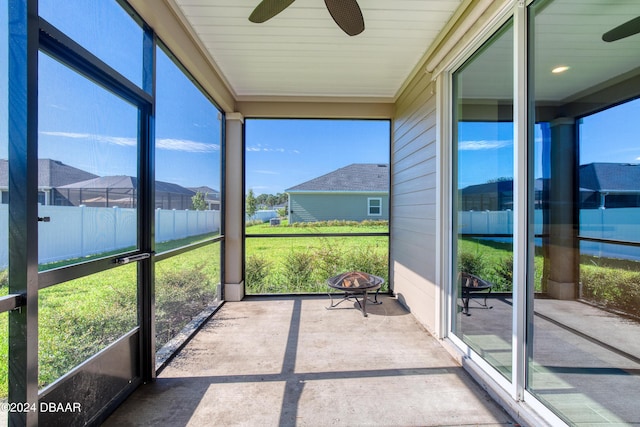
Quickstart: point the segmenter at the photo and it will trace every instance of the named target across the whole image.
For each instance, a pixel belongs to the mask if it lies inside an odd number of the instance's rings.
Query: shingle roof
[[[98,176],[55,160],[47,159],[38,159],[38,188],[47,188],[58,187],[80,181],[91,179]],[[0,159],[0,187],[4,188],[8,187],[8,160],[4,159]]]
[[[579,166],[580,191],[591,191],[621,193],[640,193],[640,164],[618,163],[596,163],[583,164]],[[511,180],[502,181],[468,186],[461,190],[464,195],[497,192],[512,191],[513,181]],[[542,180],[536,179],[536,190],[542,190]]]
[[[624,192],[640,192],[640,164],[608,163],[592,163],[580,166],[580,188],[595,191]]]
[[[504,180],[472,185],[460,189],[461,193],[466,196],[477,194],[499,193],[512,192],[513,190],[513,179],[506,179]],[[538,177],[534,182],[534,190],[539,191],[543,190],[544,179]]]
[[[326,191],[362,191],[389,192],[389,168],[387,164],[352,164],[321,176],[297,185],[285,190],[285,192]]]
[[[86,189],[137,189],[137,178],[123,175],[111,176],[99,177],[84,181],[77,182],[63,186],[60,188],[69,189],[79,188]],[[195,192],[179,185],[156,180],[155,185],[155,192],[165,192],[177,194],[182,194],[190,196],[195,195]]]

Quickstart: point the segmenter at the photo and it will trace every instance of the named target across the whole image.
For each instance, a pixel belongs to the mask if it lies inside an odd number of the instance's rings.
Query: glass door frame
[[[533,175],[531,164],[532,154],[530,144],[533,130],[529,125],[528,34],[527,7],[535,0],[511,0],[503,2],[476,37],[451,60],[434,71],[437,87],[437,103],[441,116],[437,123],[443,127],[438,132],[440,179],[438,200],[442,203],[439,212],[440,234],[436,276],[441,286],[439,310],[437,318],[440,322],[439,333],[461,352],[462,364],[482,381],[492,385],[491,389],[495,396],[508,407],[525,402],[534,411],[548,422],[563,424],[562,420],[526,390],[526,368],[528,355],[527,336],[531,327],[528,323],[528,314],[534,291],[532,270],[534,251],[533,226],[529,223],[533,216],[533,203],[528,202],[533,195]],[[513,17],[514,39],[513,43],[514,55],[513,71],[514,81],[513,102],[514,140],[514,170],[513,199],[514,205],[513,236],[514,267],[513,276],[514,284],[521,284],[513,287],[512,339],[512,380],[508,380],[454,333],[452,261],[455,247],[453,202],[454,191],[452,174],[455,173],[453,148],[454,102],[453,74],[507,21]]]
[[[125,384],[113,395],[100,397],[89,410],[88,423],[100,422],[108,411],[123,401],[138,385],[155,378],[154,290],[153,255],[155,247],[154,234],[154,114],[155,34],[137,18],[143,32],[143,88],[138,87],[38,15],[38,0],[9,0],[9,115],[10,219],[9,296],[4,298],[0,307],[4,311],[9,311],[9,402],[28,403],[34,410],[9,413],[9,423],[34,425],[40,422],[61,422],[72,414],[63,412],[38,413],[42,402],[84,402],[87,396],[67,394],[71,390],[84,394],[84,388],[74,388],[74,380],[87,381],[94,387],[102,370],[130,376],[116,378],[118,384]],[[39,273],[38,268],[38,139],[38,56],[43,51],[74,71],[134,105],[138,110],[138,135],[137,164],[139,184],[136,249],[99,259]],[[115,268],[129,262],[137,263],[137,326],[110,345],[67,373],[42,391],[38,387],[38,294],[41,289],[91,274]]]

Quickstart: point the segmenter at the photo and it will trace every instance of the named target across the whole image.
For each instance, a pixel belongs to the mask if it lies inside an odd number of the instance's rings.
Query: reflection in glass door
[[[453,146],[453,220],[454,225],[452,291],[452,329],[456,336],[475,351],[507,378],[511,378],[512,352],[513,223],[513,30],[510,21],[453,75],[454,105]]]
[[[639,423],[640,411],[637,402],[640,395],[640,269],[640,164],[640,124],[640,88],[638,81],[640,66],[640,35],[634,33],[607,43],[602,36],[615,27],[640,15],[640,3],[633,1],[602,4],[585,2],[579,9],[569,0],[535,1],[529,9],[530,37],[530,96],[535,106],[530,119],[534,188],[529,189],[529,203],[535,205],[530,225],[535,229],[536,260],[529,267],[534,283],[529,285],[527,390],[570,425],[627,425]]]

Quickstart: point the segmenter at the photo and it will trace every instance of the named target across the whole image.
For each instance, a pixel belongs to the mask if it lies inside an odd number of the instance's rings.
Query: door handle
[[[115,259],[115,263],[120,264],[120,265],[138,261],[145,259],[150,258],[151,254],[149,253],[141,253],[139,254],[133,255],[125,257],[123,257]]]

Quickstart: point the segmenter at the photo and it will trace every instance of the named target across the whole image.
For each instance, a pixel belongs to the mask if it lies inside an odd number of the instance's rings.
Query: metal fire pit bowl
[[[334,304],[333,301],[333,296],[330,289],[328,293],[330,300],[330,306],[326,309],[333,309],[346,300],[355,299],[359,306],[364,316],[367,317],[366,307],[367,299],[373,304],[383,304],[377,301],[377,297],[384,280],[380,277],[370,274],[357,271],[352,271],[335,276],[327,279],[327,283],[330,288],[344,292],[344,297]],[[376,290],[374,300],[370,300],[367,293]],[[358,295],[362,298],[358,301]]]

